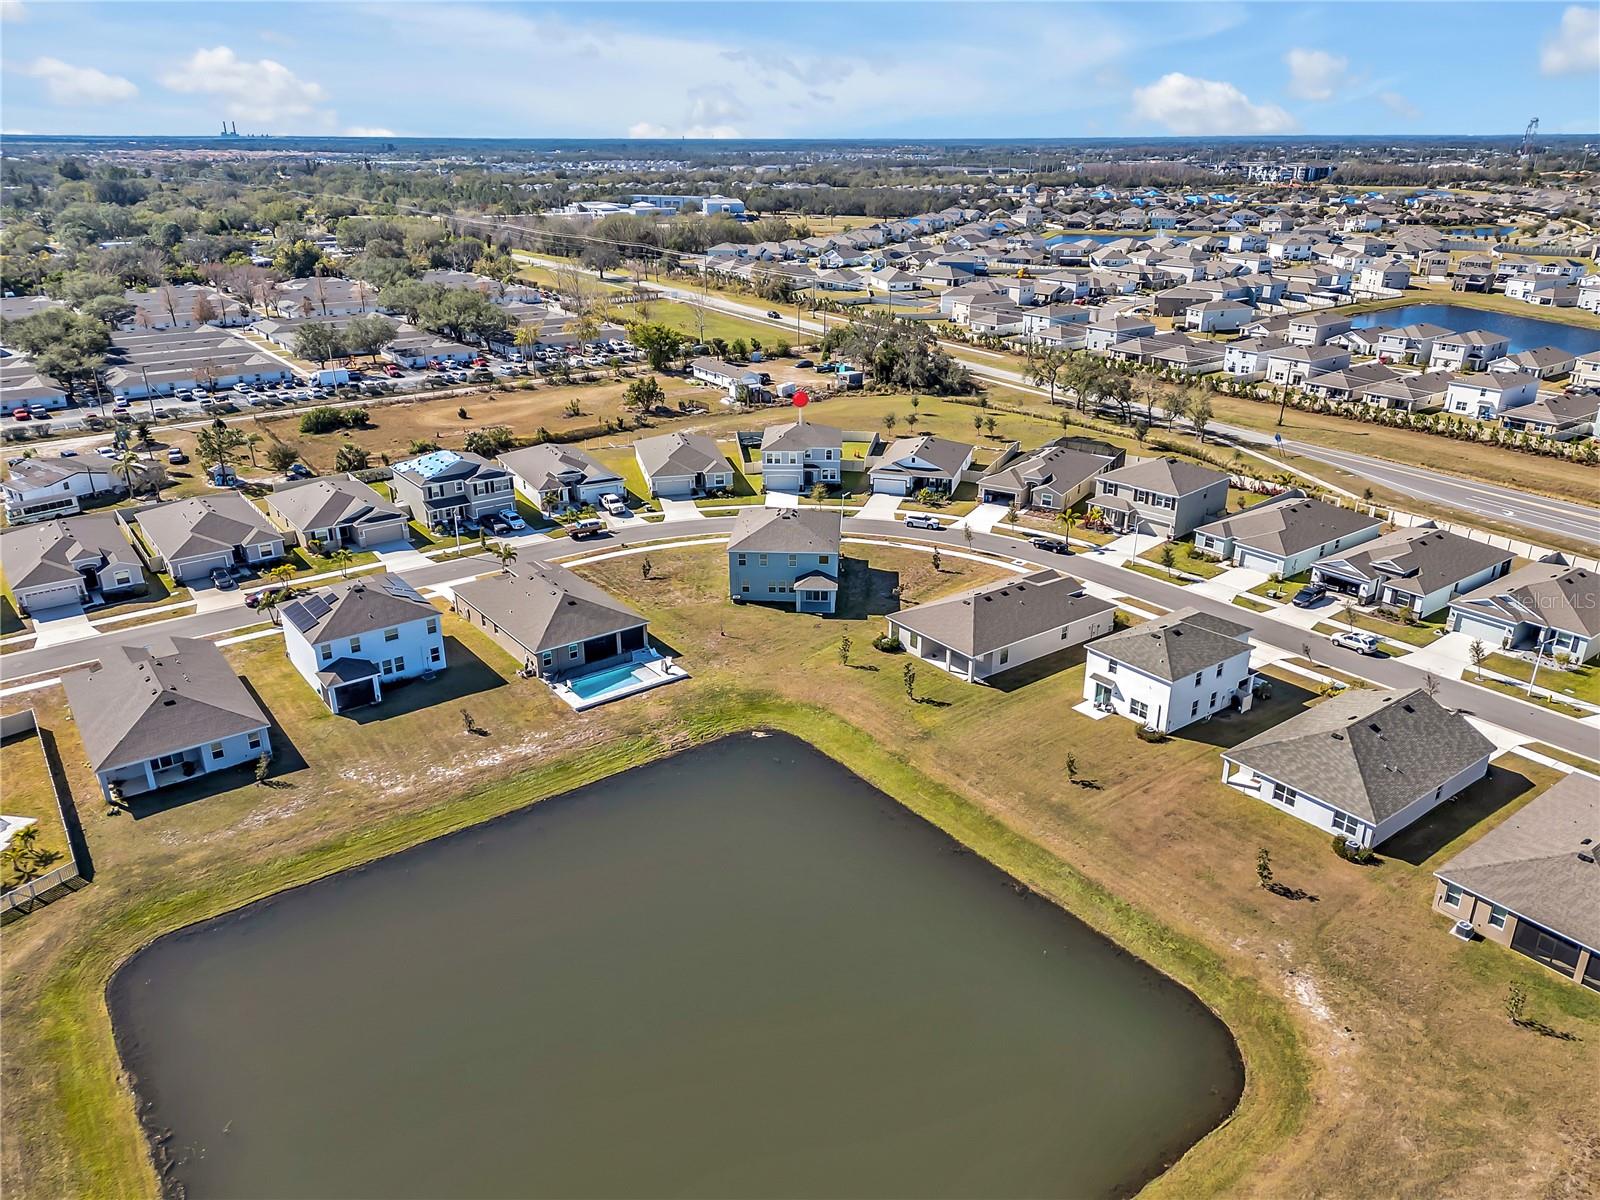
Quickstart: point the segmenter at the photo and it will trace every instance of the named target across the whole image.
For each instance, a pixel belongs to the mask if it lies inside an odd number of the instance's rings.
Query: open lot
[[[1364,869],[1335,858],[1323,835],[1221,785],[1217,751],[1291,714],[1313,698],[1285,675],[1267,705],[1149,746],[1122,720],[1091,721],[1071,711],[1083,693],[1081,650],[975,688],[922,664],[908,700],[898,657],[869,646],[899,586],[906,604],[995,577],[997,569],[947,554],[941,574],[922,551],[847,545],[845,615],[831,620],[723,601],[725,556],[719,547],[653,551],[650,580],[632,554],[579,569],[653,618],[653,632],[693,674],[685,684],[574,715],[478,633],[447,616],[451,669],[432,684],[413,684],[358,720],[329,716],[268,637],[226,651],[275,720],[273,778],[256,788],[244,773],[174,793],[135,815],[105,815],[56,688],[28,696],[61,747],[97,866],[94,885],[12,927],[0,950],[8,1031],[3,1065],[6,1173],[19,1196],[154,1194],[156,1188],[119,1076],[102,994],[115,963],[157,933],[732,730],[764,725],[794,731],[1197,991],[1235,1030],[1249,1075],[1240,1110],[1151,1187],[1152,1195],[1590,1195],[1600,1183],[1593,1087],[1600,999],[1495,946],[1457,943],[1429,909],[1432,868],[1549,785],[1553,772],[1507,756],[1485,784],[1426,819]],[[1500,1006],[1512,980],[1529,988],[1529,1014],[1580,1041],[1545,1037],[1507,1023]],[[1278,880],[1315,898],[1293,901],[1260,890],[1253,871],[1257,847],[1269,848]],[[840,635],[853,638],[848,664],[840,662]],[[485,734],[465,733],[462,709]]]

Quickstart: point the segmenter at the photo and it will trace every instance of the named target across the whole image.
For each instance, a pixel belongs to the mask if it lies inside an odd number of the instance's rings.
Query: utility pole
[[[153,397],[148,380],[146,368],[141,364],[140,368],[145,394],[145,398],[150,409],[152,419],[156,418],[156,411],[153,400]]]

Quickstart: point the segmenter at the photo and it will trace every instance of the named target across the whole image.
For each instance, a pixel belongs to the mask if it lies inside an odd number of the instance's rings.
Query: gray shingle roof
[[[350,637],[438,615],[437,610],[401,577],[384,573],[351,582],[318,589],[295,599],[280,610],[283,621],[312,644]]]
[[[184,750],[268,726],[269,720],[216,646],[200,639],[158,639],[149,646],[121,646],[107,651],[99,667],[68,674],[64,680],[67,699],[91,764],[96,772]]]
[[[1094,651],[1165,681],[1171,682],[1210,668],[1249,651],[1248,627],[1192,608],[1175,610],[1165,616],[1104,637],[1090,644]]]
[[[1217,538],[1231,538],[1249,548],[1285,556],[1333,541],[1364,529],[1379,529],[1381,521],[1361,513],[1307,498],[1296,489],[1198,528],[1196,532]]]
[[[745,506],[737,514],[728,545],[729,552],[762,552],[818,554],[839,554],[842,522],[839,510],[819,508],[777,508]]]
[[[635,443],[635,453],[646,475],[652,479],[660,476],[673,477],[728,470],[727,458],[711,438],[701,434],[675,432],[641,440]]]
[[[1516,623],[1525,622],[1591,637],[1600,636],[1600,578],[1585,568],[1541,562],[1527,565],[1450,602],[1452,607]]]
[[[1600,865],[1595,860],[1600,839],[1600,782],[1582,773],[1570,774],[1446,863],[1435,875],[1600,953]]]
[[[1326,700],[1226,752],[1224,756],[1375,825],[1389,818],[1491,753],[1494,745],[1462,716],[1442,707],[1422,689],[1383,691],[1352,690]]]
[[[1015,579],[1000,580],[893,614],[890,621],[937,641],[970,657],[979,656],[1098,613],[1113,611],[1116,605],[1088,596],[1081,581],[1049,568]]]
[[[1100,477],[1105,481],[1137,487],[1167,495],[1182,496],[1198,491],[1218,483],[1227,483],[1230,477],[1225,473],[1172,458],[1159,458],[1119,468]]]
[[[1001,470],[981,477],[978,489],[993,489],[1021,494],[1029,487],[1044,487],[1062,493],[1070,492],[1106,468],[1113,460],[1104,456],[1082,452],[1058,445],[1052,444],[1013,462]]]
[[[264,514],[240,494],[230,492],[153,506],[138,513],[138,523],[145,536],[168,563],[202,554],[230,550],[235,546],[260,544],[266,539],[281,539],[282,535],[271,527]]]
[[[563,486],[563,476],[577,475],[579,484],[622,483],[620,475],[579,448],[546,443],[507,452],[499,456],[498,462],[540,492]]]
[[[833,447],[842,447],[843,437],[842,430],[829,426],[798,420],[791,423],[768,426],[763,431],[761,447],[763,451],[773,450],[796,451]]]
[[[895,474],[915,473],[911,468],[902,468],[897,465],[901,460],[915,458],[932,465],[940,474],[954,478],[973,453],[973,445],[931,435],[920,435],[895,439],[883,452],[879,464],[872,473],[884,472]]]
[[[511,571],[457,586],[455,595],[496,624],[503,631],[534,654],[609,633],[645,625],[646,618],[591,583],[557,564],[516,564]]]
[[[13,589],[31,588],[56,583],[73,582],[79,575],[73,563],[91,559],[106,566],[125,565],[142,573],[142,560],[124,536],[116,519],[107,515],[81,515],[10,529],[0,536],[0,555],[9,583]]]
[[[268,507],[287,525],[299,532],[348,524],[369,526],[394,521],[405,522],[405,513],[364,483],[342,476],[308,480],[279,487],[267,499]]]
[[[1316,565],[1342,571],[1346,569],[1368,580],[1383,579],[1393,583],[1409,594],[1427,595],[1497,564],[1510,561],[1515,556],[1509,551],[1434,528],[1421,527],[1390,532],[1358,547],[1321,560]]]

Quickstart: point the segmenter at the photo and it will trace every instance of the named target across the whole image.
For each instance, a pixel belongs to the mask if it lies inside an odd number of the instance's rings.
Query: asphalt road
[[[1600,508],[1493,485],[1453,475],[1299,441],[1285,441],[1284,448],[1304,458],[1332,466],[1414,498],[1457,509],[1464,514],[1514,522],[1526,529],[1530,540],[1538,541],[1541,534],[1552,534],[1600,545]],[[648,285],[673,299],[703,306],[788,331],[820,332],[822,324],[811,320],[773,320],[765,315],[769,309],[675,287]],[[948,342],[946,348],[961,355],[975,375],[1041,396],[1046,393],[1028,383],[1023,373],[1003,365],[1004,355]],[[1240,443],[1271,451],[1276,446],[1270,435],[1226,424],[1213,424],[1207,428]],[[1450,443],[1440,439],[1440,460],[1449,459]],[[1600,475],[1598,471],[1594,496],[1600,504]],[[973,361],[975,357],[993,357],[994,364]]]
[[[1297,629],[1243,608],[1204,597],[1179,586],[1121,568],[1088,552],[1064,559],[1004,535],[974,533],[970,548],[1008,559],[1061,569],[1079,578],[1169,610],[1188,607],[1216,614],[1248,627],[1257,643],[1299,655],[1308,646],[1312,662],[1388,687],[1412,688],[1425,685],[1426,674],[1403,660],[1363,656],[1333,646],[1325,637]],[[99,635],[63,645],[6,654],[0,662],[6,682],[52,673],[92,662],[118,645],[143,645],[156,636],[214,636],[261,622],[257,614],[240,606]],[[1531,739],[1586,756],[1600,756],[1600,730],[1565,716],[1455,680],[1436,678],[1438,701]],[[522,561],[543,561],[627,546],[726,535],[732,530],[733,517],[667,524],[643,522],[580,546],[565,539],[521,544],[518,549]],[[845,519],[846,535],[896,538],[966,550],[969,545],[961,531],[910,530],[894,520]],[[427,565],[401,574],[416,587],[437,584],[497,569],[497,563],[486,555]]]

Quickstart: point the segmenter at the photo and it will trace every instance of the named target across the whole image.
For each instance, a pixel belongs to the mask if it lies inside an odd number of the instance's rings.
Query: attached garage
[[[1283,562],[1281,558],[1258,551],[1240,547],[1237,558],[1237,565],[1241,567],[1261,571],[1270,574],[1282,570]]]
[[[1486,619],[1480,615],[1456,609],[1451,609],[1449,628],[1451,632],[1465,633],[1493,648],[1502,647],[1511,628],[1503,623]]]
[[[904,475],[891,473],[871,473],[870,478],[870,488],[873,493],[895,496],[905,496],[910,494],[910,478]]]
[[[219,568],[226,569],[233,567],[234,559],[232,552],[218,552],[210,554],[187,558],[169,564],[172,576],[178,582],[198,581],[206,579],[212,571]]]
[[[81,583],[65,582],[16,591],[16,599],[23,612],[35,612],[81,602],[85,598]]]

